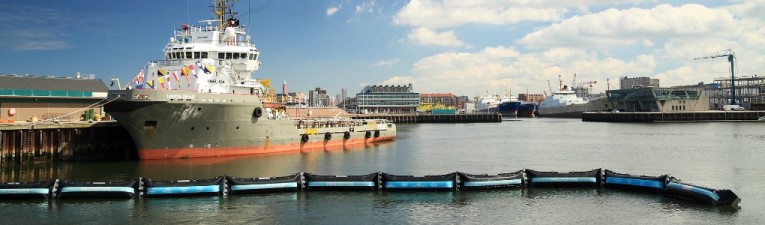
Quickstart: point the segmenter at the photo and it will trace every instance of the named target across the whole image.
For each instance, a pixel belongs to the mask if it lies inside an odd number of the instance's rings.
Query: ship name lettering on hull
[[[179,99],[188,100],[192,100],[196,99],[196,97],[195,95],[187,94],[168,94],[167,97],[169,99]]]

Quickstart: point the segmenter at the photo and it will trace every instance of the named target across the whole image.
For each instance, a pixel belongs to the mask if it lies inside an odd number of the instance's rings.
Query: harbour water
[[[124,180],[145,177],[157,180],[209,178],[224,175],[243,177],[283,176],[298,172],[340,175],[366,174],[379,171],[403,175],[445,174],[456,171],[493,174],[526,168],[544,171],[578,171],[603,168],[623,173],[653,175],[670,174],[686,182],[716,188],[733,190],[742,200],[738,208],[724,208],[699,205],[656,195],[618,191],[610,189],[519,189],[461,192],[320,192],[282,193],[238,196],[117,200],[31,200],[0,201],[0,215],[12,215],[19,224],[55,223],[59,224],[188,223],[335,224],[454,224],[458,223],[477,224],[644,224],[648,223],[677,224],[755,224],[765,220],[765,138],[763,123],[751,122],[668,123],[598,123],[569,119],[532,118],[490,123],[462,124],[400,124],[397,141],[350,149],[234,158],[162,160],[119,162],[41,163],[2,168],[1,181],[28,181],[52,178],[75,180]]]

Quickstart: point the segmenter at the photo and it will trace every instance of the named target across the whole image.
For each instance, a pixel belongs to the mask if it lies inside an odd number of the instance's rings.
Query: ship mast
[[[218,22],[218,26],[222,30],[228,27],[234,27],[238,26],[239,21],[233,18],[236,13],[232,11],[233,6],[233,2],[239,1],[237,0],[214,0],[212,5],[214,14],[217,18]],[[228,15],[228,18],[225,16]]]

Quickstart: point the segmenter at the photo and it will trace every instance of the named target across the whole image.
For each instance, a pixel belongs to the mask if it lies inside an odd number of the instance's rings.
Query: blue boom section
[[[310,187],[374,187],[375,183],[371,181],[313,181],[308,183],[309,188]]]
[[[483,181],[468,181],[464,182],[464,186],[469,187],[475,187],[494,186],[515,185],[521,185],[522,183],[521,179],[512,179],[510,180],[503,180]]]
[[[386,182],[384,187],[387,189],[450,189],[454,187],[452,181],[390,181]]]
[[[217,194],[220,190],[220,185],[207,185],[203,186],[191,186],[169,187],[147,187],[147,196],[162,195],[184,195],[203,194],[208,193],[213,194]]]
[[[298,187],[298,184],[295,182],[291,182],[287,183],[278,183],[256,184],[251,184],[235,185],[231,185],[231,190],[234,191],[257,190],[265,190],[280,189],[289,188],[289,189]]]
[[[630,186],[642,187],[651,188],[659,190],[663,190],[664,188],[664,183],[660,181],[653,180],[649,180],[633,178],[611,177],[606,177],[605,183],[608,184],[614,184]]]

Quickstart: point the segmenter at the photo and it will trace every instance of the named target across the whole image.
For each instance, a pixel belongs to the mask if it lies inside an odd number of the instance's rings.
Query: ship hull
[[[521,107],[521,102],[519,101],[510,101],[508,102],[504,102],[500,103],[497,107],[498,112],[503,116],[503,118],[507,117],[508,118],[514,118],[518,116],[518,111]]]
[[[610,107],[607,98],[599,98],[583,104],[576,104],[564,105],[552,107],[545,107],[539,106],[538,110],[540,117],[565,118],[581,118],[583,112],[595,112],[608,110]]]
[[[140,159],[196,158],[264,154],[320,149],[342,148],[348,146],[394,140],[396,135],[396,125],[388,123],[378,124],[374,121],[354,121],[354,126],[341,126],[337,123],[316,124],[313,120],[299,121],[290,119],[271,117],[265,111],[262,104],[257,96],[251,95],[219,94],[197,93],[188,91],[152,90],[120,90],[110,91],[109,98],[119,98],[107,104],[104,109],[124,127],[135,142]],[[346,120],[341,123],[347,123],[352,120]],[[259,116],[254,112],[260,110]]]
[[[523,103],[519,109],[517,113],[517,116],[520,117],[535,117],[535,116],[537,112],[536,107],[537,109],[537,104],[532,102],[530,103]]]

